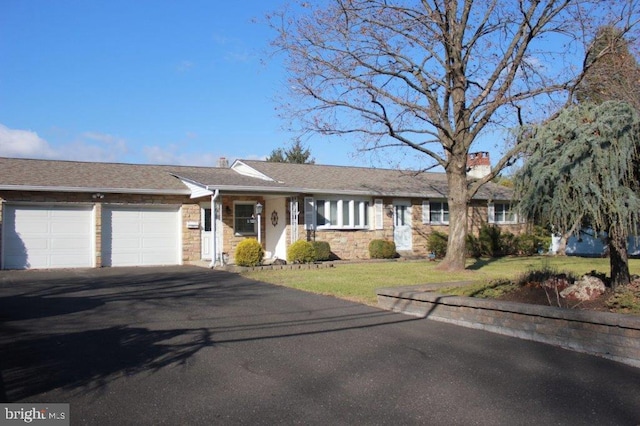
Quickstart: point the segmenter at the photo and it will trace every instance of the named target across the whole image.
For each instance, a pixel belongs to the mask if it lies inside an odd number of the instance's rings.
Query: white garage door
[[[16,206],[6,205],[4,211],[2,263],[4,269],[90,267],[94,266],[93,206]]]
[[[102,234],[102,257],[104,266],[138,266],[161,265],[174,265],[180,263],[179,214],[179,207],[164,207],[160,208],[140,207],[105,207],[103,209]]]

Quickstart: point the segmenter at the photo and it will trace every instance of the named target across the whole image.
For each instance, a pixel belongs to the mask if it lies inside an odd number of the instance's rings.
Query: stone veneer
[[[378,305],[384,309],[439,321],[529,340],[537,341],[622,362],[640,368],[640,320],[639,316],[576,310],[475,298],[444,295],[426,290],[437,285],[430,286],[396,287],[377,289]]]
[[[299,239],[325,241],[329,243],[332,251],[338,258],[347,260],[370,259],[368,248],[370,242],[375,239],[384,239],[393,241],[393,217],[385,214],[393,208],[393,198],[383,198],[383,230],[324,230],[308,231],[304,229],[304,212],[299,213],[298,235]],[[448,233],[448,225],[434,225],[422,223],[422,199],[411,199],[412,209],[412,234],[413,248],[411,255],[421,257],[427,257],[429,253],[427,246],[427,237],[435,230]],[[469,207],[468,227],[471,233],[478,235],[481,226],[487,223],[488,209],[485,202],[474,202]],[[526,228],[526,224],[511,224],[509,225],[500,225],[501,229],[516,234],[523,232]],[[290,230],[288,225],[287,234],[287,241],[290,241]]]

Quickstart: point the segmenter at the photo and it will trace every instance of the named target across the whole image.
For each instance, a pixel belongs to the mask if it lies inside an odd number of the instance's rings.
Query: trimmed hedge
[[[427,249],[432,253],[438,258],[443,258],[446,254],[447,245],[448,241],[448,235],[444,233],[434,230],[429,235],[427,239]]]
[[[260,243],[255,239],[249,238],[241,241],[238,245],[235,252],[235,263],[240,266],[256,266],[261,264],[264,256],[264,251]]]
[[[330,260],[332,254],[331,252],[330,243],[323,241],[314,241],[311,243],[315,251],[315,260],[321,261],[325,261]]]
[[[295,263],[313,263],[316,259],[316,252],[312,243],[307,241],[302,240],[298,240],[289,246],[287,250],[287,261]]]
[[[375,259],[390,259],[396,257],[396,247],[394,242],[386,240],[381,239],[377,239],[371,241],[369,245],[369,250],[370,258]]]

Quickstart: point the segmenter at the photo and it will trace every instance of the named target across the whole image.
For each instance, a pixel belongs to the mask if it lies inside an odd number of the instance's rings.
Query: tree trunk
[[[456,271],[465,270],[466,252],[466,244],[468,217],[467,200],[467,195],[468,191],[467,187],[466,170],[466,153],[462,167],[453,167],[447,169],[449,218],[449,232],[446,256],[438,267],[439,270]]]
[[[580,218],[574,222],[574,224],[569,231],[561,234],[561,237],[559,242],[559,246],[556,254],[560,256],[566,256],[566,250],[568,239],[578,231],[578,237],[581,231],[582,221],[582,215]]]
[[[557,250],[555,254],[559,256],[566,256],[566,250],[568,238],[570,237],[570,233],[563,233],[560,237],[560,238]]]
[[[608,242],[610,261],[610,265],[611,285],[614,290],[620,286],[626,285],[630,283],[630,274],[628,265],[627,240],[626,236],[616,227],[611,227],[608,233]]]

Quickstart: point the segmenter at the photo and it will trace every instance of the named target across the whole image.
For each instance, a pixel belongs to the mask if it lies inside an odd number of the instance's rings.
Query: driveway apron
[[[623,364],[546,345],[388,312],[372,307],[250,280],[231,273],[187,266],[159,268],[116,268],[38,271],[0,271],[0,398],[5,402],[70,403],[72,425],[185,424],[487,424],[640,424],[640,370]]]

